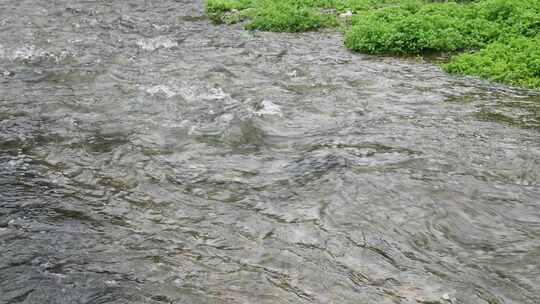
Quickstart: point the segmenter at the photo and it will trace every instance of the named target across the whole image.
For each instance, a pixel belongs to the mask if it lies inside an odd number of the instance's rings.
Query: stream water
[[[540,146],[538,94],[444,74],[437,66],[420,60],[373,57],[346,51],[337,32],[290,34],[247,32],[240,26],[215,26],[205,18],[202,1],[174,0],[99,1],[95,0],[1,0],[0,5],[0,303],[186,303],[337,303],[416,303],[465,304],[540,303]]]

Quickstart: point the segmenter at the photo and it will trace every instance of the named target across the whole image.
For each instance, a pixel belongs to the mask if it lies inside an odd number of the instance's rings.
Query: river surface
[[[444,74],[437,66],[421,60],[372,57],[346,51],[337,32],[290,34],[247,32],[240,26],[214,26],[205,18],[201,1],[175,0],[85,1],[61,0],[1,0],[0,5],[0,303],[186,303],[323,303],[540,304],[540,146],[538,94]]]

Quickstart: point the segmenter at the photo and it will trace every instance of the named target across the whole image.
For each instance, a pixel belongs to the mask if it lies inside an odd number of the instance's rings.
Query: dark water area
[[[538,94],[447,75],[436,66],[419,60],[372,57],[345,51],[339,33],[327,32],[299,34],[250,33],[239,27],[212,25],[204,16],[203,2],[182,0],[130,1],[4,0],[0,2],[0,304],[8,303],[329,303],[464,303],[540,303],[540,146]]]

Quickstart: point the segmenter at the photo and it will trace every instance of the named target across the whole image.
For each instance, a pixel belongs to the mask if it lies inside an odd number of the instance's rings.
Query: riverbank
[[[283,0],[279,1],[263,0],[207,0],[207,12],[214,22],[234,23],[245,22],[247,29],[280,32],[300,32],[332,27],[341,27],[345,36],[345,46],[351,50],[364,53],[384,55],[407,55],[450,54],[449,62],[442,64],[442,68],[449,73],[474,76],[501,83],[532,89],[540,89],[540,14],[540,0],[491,0],[438,2],[421,0]]]

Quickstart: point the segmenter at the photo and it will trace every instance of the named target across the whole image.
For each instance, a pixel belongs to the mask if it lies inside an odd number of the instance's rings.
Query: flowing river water
[[[436,66],[419,60],[374,57],[347,52],[337,32],[290,34],[247,32],[240,26],[214,26],[204,16],[203,1],[173,0],[100,1],[96,0],[1,0],[0,5],[0,303],[257,303],[416,303],[465,304],[540,303],[540,146],[538,94],[447,75]]]

